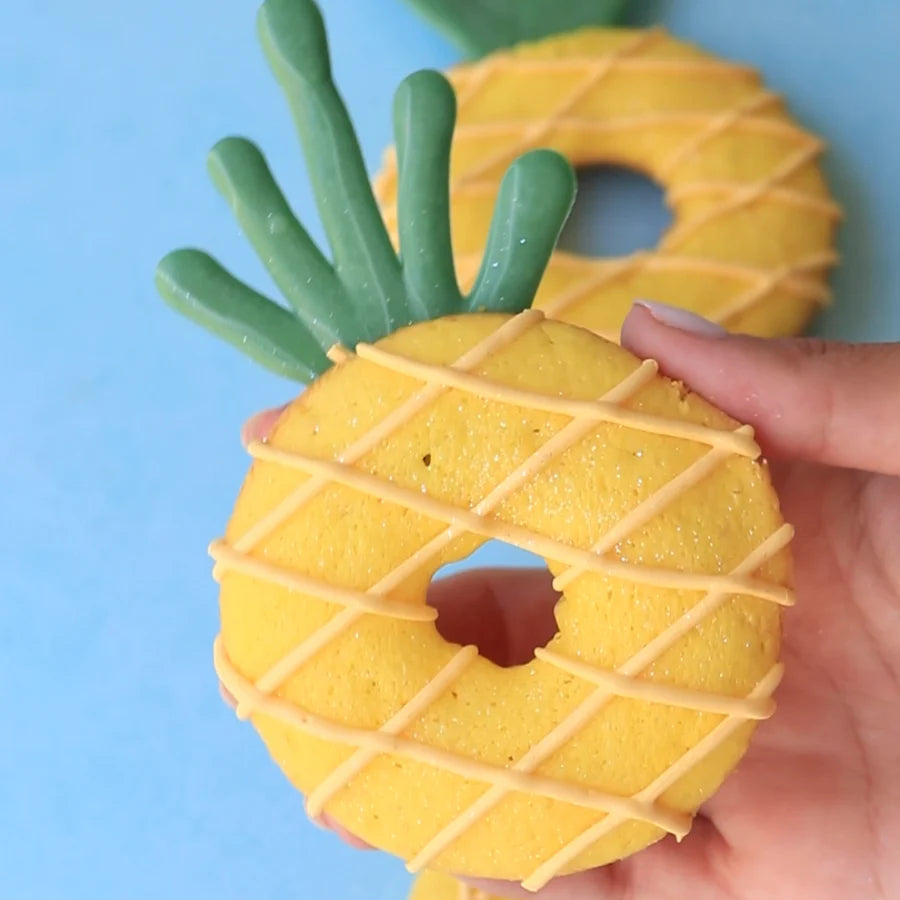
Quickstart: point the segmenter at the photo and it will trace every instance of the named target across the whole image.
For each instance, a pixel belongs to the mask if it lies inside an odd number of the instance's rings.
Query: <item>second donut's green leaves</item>
[[[621,22],[628,0],[405,0],[425,19],[444,34],[470,59],[477,59],[496,50],[589,26],[611,26]]]

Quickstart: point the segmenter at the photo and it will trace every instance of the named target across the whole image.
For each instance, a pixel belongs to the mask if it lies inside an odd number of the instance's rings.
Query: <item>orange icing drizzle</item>
[[[548,317],[559,317],[593,292],[615,281],[633,274],[642,269],[650,271],[677,271],[686,274],[713,274],[749,283],[749,287],[720,308],[713,318],[717,321],[725,321],[735,315],[748,309],[774,289],[782,287],[799,299],[809,299],[825,305],[832,295],[827,287],[816,281],[802,277],[805,273],[816,272],[837,262],[837,255],[827,250],[804,258],[789,265],[772,270],[729,261],[668,255],[641,251],[630,255],[605,261],[600,268],[593,267],[575,284],[555,296],[543,305],[543,310]],[[475,254],[465,254],[456,258],[461,277],[472,274],[480,262]],[[560,267],[583,267],[587,262],[569,254],[557,253],[554,257],[554,264]],[[601,336],[617,342],[618,333],[608,332]]]
[[[587,76],[564,98],[547,119],[533,121],[523,132],[518,142],[480,161],[477,166],[467,172],[457,180],[456,184],[464,184],[468,181],[476,180],[499,164],[514,159],[554,129],[559,119],[565,116],[587,94],[614,70],[619,61],[642,51],[663,33],[658,29],[648,29],[638,33],[634,39],[617,50],[605,56],[590,61],[586,67]],[[463,130],[458,129],[457,139]]]
[[[386,734],[398,735],[411,725],[455,682],[479,654],[476,646],[467,646],[460,649],[447,665],[390,719],[382,725],[380,731]],[[315,818],[322,812],[323,806],[355,776],[378,755],[376,750],[362,746],[357,752],[330,773],[309,795],[306,802],[307,812],[311,818]]]
[[[641,672],[735,593],[759,596],[786,605],[794,600],[790,590],[755,579],[751,575],[789,543],[793,529],[783,525],[728,575],[705,575],[650,568],[603,559],[601,555],[732,455],[753,453],[752,429],[692,431],[692,439],[712,445],[706,453],[630,512],[587,552],[490,518],[490,511],[554,459],[615,412],[611,407],[625,401],[656,376],[656,364],[646,361],[596,402],[569,406],[572,401],[540,395],[540,408],[572,419],[470,510],[461,510],[353,468],[353,463],[451,387],[492,398],[507,388],[471,375],[457,379],[542,320],[541,313],[531,310],[511,319],[449,366],[416,370],[415,377],[426,377],[423,387],[343,452],[338,461],[319,460],[256,443],[249,448],[255,457],[311,472],[311,477],[231,547],[219,541],[212,546],[218,569],[240,570],[345,607],[254,683],[247,681],[229,662],[220,637],[215,644],[215,665],[220,678],[237,700],[240,717],[263,713],[324,739],[359,748],[312,791],[307,804],[314,815],[378,754],[398,754],[489,785],[487,792],[455,819],[443,827],[407,864],[411,871],[424,867],[511,791],[536,794],[602,812],[606,816],[531,874],[525,884],[533,890],[591,842],[593,830],[633,819],[646,821],[680,837],[688,832],[692,817],[659,806],[658,797],[743,722],[772,714],[771,696],[782,668],[776,665],[747,698],[725,697],[640,679]],[[564,587],[588,570],[650,583],[707,591],[699,602],[615,671],[605,671],[545,650],[536,655],[544,662],[575,674],[597,687],[584,701],[511,767],[497,766],[404,738],[401,733],[459,678],[478,654],[474,647],[461,648],[444,668],[378,730],[356,728],[319,717],[271,695],[287,678],[361,616],[368,613],[415,620],[421,606],[388,602],[383,596],[431,560],[458,535],[467,531],[525,545],[571,566],[555,580]],[[448,523],[448,527],[364,593],[301,578],[249,556],[254,546],[330,483],[342,483]],[[536,774],[534,770],[582,729],[616,695],[724,715],[725,720],[646,789],[633,797],[624,797]],[[626,428],[645,426],[656,433],[672,434],[664,420],[629,419]],[[377,350],[377,363],[403,372],[411,361]],[[348,352],[335,347],[332,357],[345,361]],[[359,356],[372,354],[363,346]]]
[[[648,522],[669,504],[729,458],[730,452],[723,448],[712,448],[627,513],[600,539],[591,546],[590,551],[595,554],[602,555],[611,549],[619,542]],[[553,589],[561,593],[588,570],[573,565],[553,580]],[[742,426],[734,432],[752,435],[753,431],[750,426]]]
[[[434,621],[437,617],[436,610],[386,600],[368,592],[337,586],[255,558],[228,546],[226,542],[219,540],[210,544],[209,555],[224,568],[240,571],[247,575],[342,606],[407,621]],[[267,458],[258,452],[256,458]]]
[[[670,231],[662,242],[662,249],[673,249],[684,243],[700,228],[731,212],[739,209],[763,198],[774,188],[818,157],[824,148],[824,144],[821,140],[809,138],[807,143],[785,159],[767,178],[751,183],[738,185],[732,196],[695,218],[677,226]]]
[[[843,212],[837,203],[827,198],[805,193],[794,188],[779,186],[773,186],[768,193],[767,199],[776,202],[803,207],[817,212],[827,218],[839,220],[843,217]],[[718,179],[698,181],[680,186],[673,186],[668,193],[668,199],[675,204],[680,200],[699,195],[721,193],[733,193],[743,186],[743,182]],[[828,253],[828,260],[834,262],[834,254]]]
[[[769,718],[774,711],[774,701],[770,698],[751,700],[673,686],[633,678],[587,664],[577,659],[572,659],[545,648],[535,648],[536,658],[605,689],[615,696],[645,700],[697,711],[734,716],[749,720],[763,720]]]
[[[602,121],[576,115],[564,116],[553,121],[553,128],[559,135],[588,132],[597,137],[632,131],[639,132],[649,128],[667,126],[702,127],[710,121],[708,114],[692,112],[671,112],[667,113],[646,113],[614,116]],[[792,123],[765,117],[743,116],[727,130],[739,133],[759,134],[786,139],[812,140],[806,131]],[[520,134],[522,130],[522,122],[491,122],[483,121],[461,127],[456,135],[464,134],[467,139]],[[496,192],[496,185],[479,165],[478,175],[466,176],[452,185],[455,196],[481,193],[491,186],[492,194]],[[383,215],[388,225],[396,225],[397,211],[389,208]],[[689,189],[693,181],[678,187]],[[817,200],[825,199],[819,195],[810,195]],[[737,182],[742,186],[756,182]]]
[[[598,714],[616,695],[603,687],[599,687],[541,740],[533,746],[512,768],[530,773],[563,746]],[[710,592],[691,609],[685,613],[618,669],[618,673],[630,677],[636,677],[701,621],[715,611],[728,599],[729,595],[723,592]],[[410,871],[417,871],[426,865],[479,818],[485,815],[499,803],[507,793],[502,787],[493,784],[468,810],[444,827],[408,864]],[[792,528],[785,524],[766,540],[734,570],[734,574],[742,574],[756,570],[789,542],[793,534]],[[691,769],[693,757],[684,756],[667,771],[676,773],[675,780]],[[770,696],[777,683],[766,693],[759,696]],[[556,872],[566,863],[559,854],[561,860]]]
[[[348,447],[340,457],[341,461],[350,464],[358,460],[417,413],[439,398],[448,388],[441,385],[427,385],[381,421],[379,425],[368,432]],[[327,487],[328,480],[312,479],[290,495],[235,543],[234,549],[240,552],[249,551],[266,536]],[[544,317],[540,311],[529,309],[510,319],[488,338],[478,344],[456,361],[454,367],[463,370],[477,366]]]
[[[566,55],[552,58],[517,56],[502,52],[496,52],[468,66],[464,73],[454,72],[453,75],[465,74],[459,84],[458,101],[460,105],[467,103],[497,70],[510,71],[518,73],[535,72],[542,73],[547,71],[551,66],[555,69],[571,69],[577,72],[597,63],[597,56]],[[742,65],[718,59],[684,59],[620,56],[615,67],[621,70],[670,74],[693,73],[742,78],[755,75],[756,71],[752,66]],[[665,33],[662,28],[651,29],[655,34]]]
[[[589,550],[583,550],[552,539],[529,529],[458,508],[454,505],[401,486],[347,465],[277,449],[257,441],[248,448],[254,457],[311,473],[448,524],[456,533],[467,532],[489,539],[493,538],[584,570],[645,584],[684,590],[727,590],[734,593],[760,597],[786,606],[792,604],[792,593],[789,589],[747,577],[702,573],[693,573],[608,560]],[[233,554],[230,563],[233,567],[242,567],[240,554]]]
[[[771,105],[780,103],[780,97],[769,90],[762,90],[740,102],[734,107],[709,118],[701,129],[678,148],[662,163],[658,173],[663,177],[669,177],[681,163],[688,161],[692,155],[711,139],[726,132],[752,113]]]
[[[745,721],[739,716],[729,716],[719,724],[649,785],[635,796],[651,802],[675,784],[688,771],[700,762],[733,734]],[[536,891],[543,887],[569,862],[598,839],[626,820],[612,814],[591,827],[551,857],[521,883],[526,889]],[[749,694],[747,700],[756,700],[771,696],[777,687],[783,675],[783,668],[780,664],[773,667]]]
[[[403,357],[378,347],[362,343],[356,347],[356,355],[390,370],[430,383],[446,385],[480,397],[529,409],[534,409],[555,414],[617,424],[654,434],[661,434],[720,446],[740,455],[755,459],[760,453],[760,448],[747,432],[725,432],[694,423],[645,414],[600,401],[584,401],[538,393],[491,381],[470,373],[457,371],[450,367],[431,364]]]
[[[478,64],[451,73],[461,113],[495,73],[549,73],[566,70],[587,74],[548,113],[532,122],[502,121],[468,123],[462,115],[453,140],[459,144],[491,134],[520,135],[510,148],[498,152],[458,174],[451,187],[454,200],[469,194],[496,193],[497,184],[487,175],[499,165],[531,147],[542,137],[570,132],[605,134],[678,125],[697,129],[650,174],[664,182],[667,205],[697,194],[722,195],[719,202],[693,219],[675,224],[656,250],[607,261],[583,260],[591,268],[574,288],[570,288],[540,304],[550,316],[558,316],[582,299],[620,277],[658,266],[697,231],[724,216],[762,200],[803,207],[828,219],[839,219],[842,211],[832,200],[783,183],[817,158],[825,145],[793,122],[761,114],[782,101],[778,95],[764,88],[738,101],[733,107],[711,112],[665,111],[595,118],[572,114],[580,101],[614,70],[648,72],[664,77],[683,74],[707,74],[716,78],[756,76],[754,68],[716,59],[650,58],[640,55],[665,31],[654,29],[638,33],[633,40],[601,57],[565,56],[547,58],[495,53]],[[676,170],[694,157],[707,143],[730,132],[762,133],[800,143],[800,148],[769,173],[752,182],[710,181],[701,178],[677,185],[666,184]],[[723,324],[748,310],[774,290],[787,284],[795,274],[810,270],[823,271],[839,260],[835,252],[824,250],[805,260],[793,261],[773,271],[761,268],[758,273],[736,261],[733,271],[736,278],[750,279],[749,287],[717,310],[704,314]],[[831,299],[826,286],[816,281],[794,295],[823,305]],[[462,282],[471,278],[480,261],[480,254],[458,254],[457,263]],[[396,228],[396,204],[387,202],[383,180],[375,185],[386,223]],[[680,261],[684,267],[699,272],[706,263],[721,264],[720,260],[699,257]],[[555,253],[550,267],[563,263],[566,254]],[[387,161],[396,161],[393,148],[386,156]],[[618,334],[604,333],[604,337],[617,340]]]
[[[380,730],[373,730],[351,726],[310,713],[284,700],[261,692],[232,666],[222,646],[222,640],[219,636],[214,643],[214,661],[216,672],[238,702],[252,707],[254,712],[279,719],[320,739],[366,749],[376,754],[398,755],[457,774],[464,778],[501,786],[510,791],[521,791],[604,812],[618,812],[626,817],[650,822],[678,836],[687,835],[692,816],[558,779],[491,764]],[[425,688],[432,700],[437,698],[431,683]]]
[[[574,421],[568,424],[541,448],[499,483],[471,512],[486,516],[511,493],[532,478],[554,458],[590,432],[595,426],[595,422]],[[361,610],[348,608],[331,620],[320,630],[309,637],[263,676],[256,686],[267,692],[274,690],[306,661],[363,614]],[[434,558],[459,534],[458,530],[451,526],[431,540],[402,564],[383,578],[367,592],[377,596],[391,591]],[[622,402],[651,380],[658,370],[654,361],[644,361],[631,375],[600,398],[608,402]],[[509,341],[544,317],[537,311],[526,311],[503,325],[492,337]],[[489,338],[457,361],[455,367],[478,364],[470,360],[477,358],[481,362],[485,345],[497,343]],[[286,509],[285,518],[294,512],[294,504],[289,497],[278,509]],[[407,403],[412,410],[410,417],[421,408],[414,397]],[[395,428],[403,423],[392,414],[380,424],[390,420]],[[275,518],[270,525],[273,530],[282,520]],[[367,435],[354,444],[351,450],[366,441]],[[244,718],[245,712],[239,703],[238,716]],[[299,488],[299,494],[316,478]],[[343,454],[345,459],[352,454],[348,451]]]
[[[759,300],[781,285],[786,284],[796,274],[804,271],[820,269],[834,261],[834,254],[824,253],[787,265],[773,269],[763,276],[752,286],[719,308],[719,318],[724,321],[752,307]],[[820,286],[819,293],[813,292],[807,295],[812,297],[821,296],[827,298],[831,295],[825,286]]]

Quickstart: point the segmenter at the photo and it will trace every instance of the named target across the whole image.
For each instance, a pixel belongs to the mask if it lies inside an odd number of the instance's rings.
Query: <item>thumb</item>
[[[682,381],[738,420],[752,424],[766,453],[773,458],[804,460],[900,476],[900,344],[851,344],[800,338],[771,340],[728,334],[714,324],[684,310],[644,301],[635,304],[622,327],[622,344],[640,357],[656,359],[666,374]]]

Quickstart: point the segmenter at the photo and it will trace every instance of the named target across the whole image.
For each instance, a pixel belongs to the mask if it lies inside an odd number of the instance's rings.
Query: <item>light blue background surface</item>
[[[268,284],[204,174],[204,152],[222,135],[239,130],[260,141],[303,219],[313,207],[287,114],[255,41],[254,4],[205,0],[166,0],[137,4],[96,0],[5,3],[0,38],[0,254],[2,289],[0,568],[0,898],[70,898],[402,898],[409,882],[401,864],[384,856],[356,854],[305,822],[301,806],[249,727],[238,725],[219,702],[209,654],[218,616],[204,547],[222,528],[246,466],[236,435],[244,415],[287,399],[293,390],[170,313],[154,295],[150,274],[158,256],[181,243],[204,245],[258,284]],[[840,238],[845,261],[835,281],[838,304],[817,323],[820,333],[852,339],[900,339],[900,114],[895,97],[900,80],[900,6],[893,0],[769,0],[752,3],[683,0],[659,6],[661,17],[677,34],[763,68],[803,121],[829,139],[828,173],[849,218]],[[388,136],[392,86],[413,68],[451,63],[455,53],[395,0],[325,0],[338,77],[374,168]],[[639,213],[625,224],[641,230]]]

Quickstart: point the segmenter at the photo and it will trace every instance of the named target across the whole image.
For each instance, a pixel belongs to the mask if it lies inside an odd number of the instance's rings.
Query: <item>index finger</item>
[[[622,327],[622,344],[639,356],[656,359],[667,376],[679,379],[740,421],[753,425],[763,449],[773,458],[810,461],[900,476],[900,344],[852,344],[799,338],[771,340],[721,333],[706,321],[684,311],[656,304],[636,304]]]

